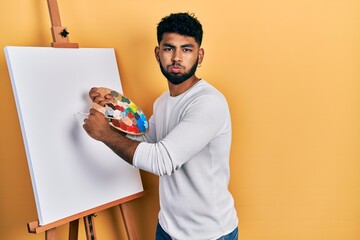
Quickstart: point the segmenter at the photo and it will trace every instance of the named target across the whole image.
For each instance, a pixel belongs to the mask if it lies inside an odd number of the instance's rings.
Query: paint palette
[[[140,108],[135,105],[130,99],[115,91],[108,88],[98,88],[97,92],[99,92],[101,96],[110,95],[112,96],[111,102],[105,106],[101,106],[97,103],[93,103],[93,107],[105,115],[109,120],[110,125],[119,130],[126,133],[134,135],[141,135],[147,132],[149,126],[147,118]]]

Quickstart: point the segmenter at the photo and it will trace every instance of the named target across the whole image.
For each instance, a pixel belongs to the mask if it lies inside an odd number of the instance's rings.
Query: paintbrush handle
[[[77,112],[76,115],[89,116],[89,113],[81,112]],[[120,120],[120,118],[116,118],[107,116],[104,115],[105,118],[110,119]]]

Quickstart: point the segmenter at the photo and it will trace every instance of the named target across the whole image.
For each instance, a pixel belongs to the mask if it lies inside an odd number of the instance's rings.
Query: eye
[[[166,47],[162,49],[165,51],[172,51],[174,49],[170,47]]]
[[[189,48],[183,48],[183,51],[186,52],[191,52],[193,50]]]

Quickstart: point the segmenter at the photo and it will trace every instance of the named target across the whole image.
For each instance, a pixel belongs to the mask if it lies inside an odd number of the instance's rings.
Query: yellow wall
[[[218,87],[228,99],[232,113],[233,127],[233,145],[231,155],[231,181],[230,186],[240,218],[240,240],[360,240],[360,234],[360,57],[360,1],[356,0],[265,0],[239,1],[235,0],[207,1],[185,0],[181,1],[139,0],[135,1],[113,0],[108,1],[88,0],[58,0],[63,25],[69,29],[71,42],[77,42],[82,47],[113,47],[116,51],[124,92],[145,110],[146,114],[151,114],[153,101],[167,86],[153,56],[153,49],[156,44],[155,29],[160,18],[171,12],[184,11],[195,12],[204,25],[204,37],[205,59],[199,71],[199,75]],[[13,240],[24,239],[31,240],[44,239],[44,234],[27,234],[26,224],[37,219],[36,211],[19,124],[4,54],[0,53],[0,60],[0,229],[1,239]],[[50,22],[46,1],[2,0],[0,4],[0,48],[7,45],[24,46],[50,46],[51,39]],[[148,173],[142,172],[143,183],[147,192],[146,196],[130,204],[140,239],[153,239],[158,211],[157,178]],[[114,208],[99,213],[95,220],[99,240],[121,239],[125,234],[118,209]],[[58,229],[59,239],[67,239],[67,225]],[[81,224],[80,239],[85,239]]]

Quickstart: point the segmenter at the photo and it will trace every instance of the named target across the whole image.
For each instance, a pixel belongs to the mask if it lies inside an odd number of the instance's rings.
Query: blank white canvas
[[[76,115],[77,112],[87,112],[91,106],[91,102],[88,96],[88,91],[94,86],[110,88],[122,93],[122,89],[114,49],[110,48],[97,48],[63,49],[47,47],[6,47],[5,52],[15,99],[29,167],[40,225],[44,225],[143,191],[139,170],[126,163],[102,143],[90,138],[82,127],[84,117]]]

